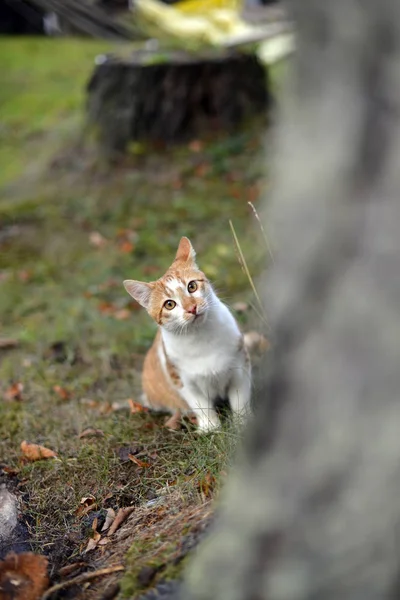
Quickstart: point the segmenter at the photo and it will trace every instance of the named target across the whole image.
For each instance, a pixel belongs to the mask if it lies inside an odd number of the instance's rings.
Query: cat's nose
[[[197,311],[197,306],[195,305],[187,309],[187,312],[192,314],[196,315]]]

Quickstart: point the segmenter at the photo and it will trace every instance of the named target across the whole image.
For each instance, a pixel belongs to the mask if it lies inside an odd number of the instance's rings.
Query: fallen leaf
[[[57,454],[53,451],[43,446],[36,444],[29,443],[24,440],[20,446],[22,452],[25,458],[32,462],[44,459],[53,458],[57,457]]]
[[[112,536],[115,532],[135,509],[133,506],[131,507],[120,508],[117,514],[115,519],[110,528],[108,533],[108,537]]]
[[[96,429],[92,427],[88,427],[82,431],[78,437],[81,439],[81,438],[88,437],[104,437],[104,432],[100,429]]]
[[[123,410],[129,410],[129,404],[127,400],[123,401],[113,401],[111,404],[112,411],[115,412]]]
[[[120,309],[116,311],[115,311],[114,315],[113,315],[115,319],[120,320],[126,320],[130,318],[131,314],[129,310],[125,308],[124,309]]]
[[[199,163],[194,170],[194,174],[198,177],[203,177],[209,173],[210,169],[210,165],[206,163]]]
[[[5,466],[1,466],[0,468],[3,473],[10,476],[11,477],[15,476],[19,473],[19,469],[14,468]]]
[[[96,408],[99,406],[99,402],[93,399],[89,398],[81,398],[80,401],[80,403],[90,408]]]
[[[124,240],[118,245],[119,249],[122,253],[126,253],[128,254],[132,252],[134,248],[134,246],[132,242],[128,240]]]
[[[19,345],[19,341],[17,339],[9,338],[0,338],[0,349],[9,349],[17,347]]]
[[[32,277],[32,272],[28,270],[22,270],[17,273],[17,275],[18,279],[22,282],[28,282]]]
[[[150,463],[149,463],[142,461],[132,454],[128,454],[128,456],[129,460],[138,466],[142,468],[146,468],[150,466]]]
[[[66,400],[70,398],[70,392],[64,388],[58,385],[54,385],[53,388],[54,392],[56,392],[62,400]]]
[[[116,515],[115,511],[111,508],[109,508],[108,507],[106,516],[105,521],[101,529],[102,532],[107,530],[112,524],[115,519]]]
[[[23,384],[19,382],[13,384],[8,388],[4,394],[4,399],[8,401],[17,400],[22,400],[22,392],[24,388]]]
[[[99,541],[98,545],[103,546],[104,546],[111,542],[110,538],[106,537],[104,538],[103,538]]]
[[[43,556],[30,553],[25,553],[17,554],[11,553],[6,556],[5,560],[0,562],[0,598],[5,600],[9,599],[16,600],[39,600],[44,592],[48,587],[49,581],[47,572],[48,560]]]
[[[117,452],[119,457],[122,462],[127,462],[130,460],[129,456],[130,454],[134,455],[137,454],[143,450],[143,446],[137,445],[133,446],[133,445],[129,446],[125,446],[118,448]]]
[[[148,408],[137,402],[136,402],[132,399],[128,399],[128,400],[130,407],[130,412],[133,413],[144,412],[148,412]]]
[[[96,508],[96,499],[93,495],[89,495],[81,499],[79,507],[76,509],[75,514],[77,516],[81,516],[85,515],[92,510]]]
[[[101,539],[101,535],[98,531],[94,531],[93,536],[89,540],[85,550],[84,553],[90,552],[96,548],[98,544]]]
[[[204,145],[201,141],[197,140],[194,140],[189,143],[188,148],[193,152],[197,153],[201,151],[203,149]]]
[[[98,309],[102,314],[106,315],[110,315],[114,314],[116,309],[114,305],[110,302],[104,301],[103,301],[98,304]]]
[[[89,234],[89,241],[91,245],[97,248],[102,248],[107,244],[107,240],[103,235],[96,231],[94,231]]]

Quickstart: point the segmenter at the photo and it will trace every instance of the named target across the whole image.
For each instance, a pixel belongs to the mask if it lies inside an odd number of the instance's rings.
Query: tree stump
[[[270,102],[267,72],[255,56],[241,54],[230,51],[204,53],[196,56],[177,51],[165,54],[140,49],[128,61],[105,55],[102,63],[97,65],[88,85],[88,121],[97,128],[102,149],[109,153],[123,152],[130,141],[150,141],[181,142],[201,135],[210,130],[231,130],[241,124],[247,117],[265,112]]]

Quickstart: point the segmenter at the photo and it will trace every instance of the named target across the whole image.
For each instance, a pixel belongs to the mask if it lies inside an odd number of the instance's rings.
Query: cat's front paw
[[[216,431],[220,428],[220,423],[217,415],[215,414],[207,415],[203,413],[197,412],[196,416],[198,425],[196,432],[199,434],[205,434],[210,433]]]

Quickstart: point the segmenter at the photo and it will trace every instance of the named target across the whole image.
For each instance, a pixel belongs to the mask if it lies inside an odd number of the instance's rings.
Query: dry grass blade
[[[255,217],[259,224],[261,232],[263,236],[266,246],[271,258],[272,262],[274,262],[274,258],[270,244],[264,228],[260,218],[256,209],[252,202],[249,201],[248,204],[252,210]]]
[[[110,528],[108,533],[108,537],[112,536],[115,532],[120,526],[135,509],[135,507],[126,507],[124,508],[120,508]]]
[[[258,304],[261,314],[259,315],[262,319],[265,324],[267,324],[265,309],[262,303],[249,270],[243,253],[235,230],[233,224],[231,220],[229,220],[230,227],[233,235],[240,263],[249,281],[254,294]]]
[[[117,565],[115,566],[106,568],[96,571],[88,573],[83,574],[69,580],[64,581],[49,588],[43,595],[41,600],[46,600],[50,598],[52,594],[64,588],[82,584],[102,576],[110,574],[121,571],[124,571],[125,567],[122,565]]]

